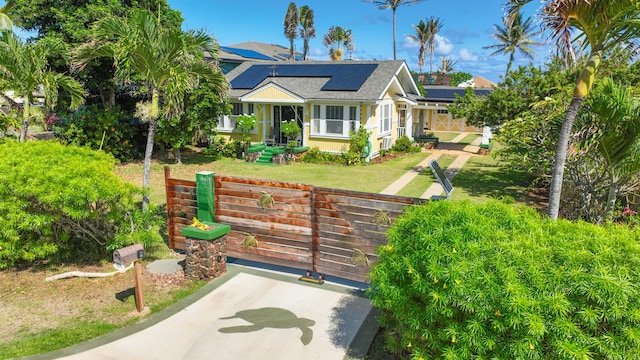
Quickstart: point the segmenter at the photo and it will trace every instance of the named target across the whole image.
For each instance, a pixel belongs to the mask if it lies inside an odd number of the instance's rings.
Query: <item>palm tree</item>
[[[209,79],[216,90],[222,94],[227,90],[226,80],[217,66],[202,57],[205,52],[214,58],[217,54],[217,45],[212,37],[201,31],[182,32],[179,28],[165,28],[153,14],[145,10],[137,10],[132,12],[128,18],[108,17],[96,23],[92,28],[91,41],[80,46],[75,53],[76,65],[81,68],[93,59],[105,57],[113,59],[118,79],[126,82],[142,78],[151,96],[151,102],[146,104],[149,124],[144,162],[143,187],[148,188],[150,181],[150,168],[154,142],[155,131],[161,118],[160,107],[163,101],[164,116],[170,118],[178,115],[183,107],[184,94],[197,86],[200,78]],[[149,199],[146,193],[143,197],[143,209],[148,209]]]
[[[573,96],[566,113],[561,127],[554,162],[550,189],[548,215],[553,219],[557,219],[559,209],[565,165],[570,135],[575,119],[584,99],[589,93],[594,82],[602,57],[608,52],[621,44],[627,43],[640,35],[640,27],[638,23],[640,15],[640,9],[634,0],[592,0],[588,1],[565,0],[546,1],[542,9],[542,17],[543,27],[549,31],[557,46],[561,48],[571,46],[572,38],[566,36],[575,30],[579,32],[577,39],[582,41],[582,47],[589,50],[589,56],[587,62],[574,87]]]
[[[443,24],[439,18],[431,17],[427,22],[427,49],[430,55],[430,73],[433,73],[432,66],[432,62],[435,51],[436,41],[436,35],[442,28]]]
[[[503,26],[495,24],[493,25],[496,32],[493,36],[498,43],[490,46],[483,47],[483,49],[496,49],[489,56],[500,54],[509,54],[509,59],[505,74],[505,80],[514,61],[516,51],[533,61],[535,53],[531,46],[542,45],[531,38],[539,32],[533,28],[533,23],[530,17],[523,21],[522,13],[518,11],[513,14],[503,16]]]
[[[290,48],[289,59],[293,60],[295,55],[294,46],[294,41],[297,37],[297,30],[299,23],[299,15],[297,6],[294,2],[290,2],[284,21],[284,32],[285,36],[290,42]]]
[[[2,8],[0,8],[0,29],[3,30],[11,30],[13,27],[12,21],[8,15],[9,12],[13,6],[13,2],[12,0],[8,0]]]
[[[443,74],[447,74],[452,73],[457,62],[448,58],[442,56],[441,60],[441,64],[438,70],[438,72],[442,73]]]
[[[605,213],[606,218],[610,218],[613,212],[620,184],[640,170],[640,103],[632,95],[629,89],[615,84],[611,78],[605,78],[599,85],[591,102],[590,111],[599,117],[599,124],[593,140],[597,142],[597,149],[607,165],[607,171],[609,175],[610,185]]]
[[[399,6],[404,5],[410,5],[422,2],[423,0],[363,0],[363,1],[375,4],[379,9],[392,9],[393,15],[393,57],[396,61],[396,11]]]
[[[418,64],[419,68],[419,72],[422,73],[422,68],[425,62],[425,45],[428,39],[429,33],[428,34],[426,23],[421,19],[418,25],[412,25],[415,31],[415,35],[410,34],[406,36],[419,43],[420,47],[419,48]]]
[[[352,51],[355,49],[355,45],[351,29],[345,29],[339,26],[331,26],[328,31],[323,37],[323,44],[329,48],[329,57],[332,61],[341,60],[344,51],[343,47],[348,51]]]
[[[314,14],[313,10],[306,5],[300,7],[300,23],[301,27],[300,32],[300,36],[303,40],[303,60],[307,60],[307,56],[309,52],[309,38],[316,38],[316,30],[314,26]]]
[[[76,108],[84,102],[84,90],[81,84],[71,77],[50,70],[47,58],[48,50],[42,43],[25,44],[10,30],[2,30],[0,34],[0,71],[1,75],[0,90],[13,90],[16,95],[22,97],[23,103],[21,107],[14,101],[8,102],[22,114],[22,125],[19,138],[21,142],[25,140],[30,122],[36,115],[32,108],[36,96],[34,94],[42,90],[44,93],[45,105],[49,110],[57,105],[59,88],[65,90],[70,96],[70,108]]]

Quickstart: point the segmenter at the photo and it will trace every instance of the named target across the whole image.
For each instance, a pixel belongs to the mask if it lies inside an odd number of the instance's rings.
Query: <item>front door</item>
[[[274,108],[274,133],[276,137],[276,142],[279,144],[286,144],[287,140],[281,132],[281,122],[286,121],[295,120],[302,132],[303,128],[303,106],[281,105],[283,106],[277,105]]]

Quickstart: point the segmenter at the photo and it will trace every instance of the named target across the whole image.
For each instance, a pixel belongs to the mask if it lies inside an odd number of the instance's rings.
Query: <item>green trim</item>
[[[309,150],[309,147],[307,146],[299,146],[301,147],[296,147],[293,149],[293,153],[301,153],[305,152]]]
[[[212,222],[202,222],[210,227],[210,229],[204,230],[191,226],[187,226],[182,229],[182,235],[186,237],[202,240],[211,240],[225,235],[230,232],[231,228],[229,225]]]

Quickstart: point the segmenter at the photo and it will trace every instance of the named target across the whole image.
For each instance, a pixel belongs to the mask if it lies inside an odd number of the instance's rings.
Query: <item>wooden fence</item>
[[[389,224],[384,221],[388,218],[391,222],[402,213],[405,207],[425,201],[420,199],[353,191],[324,188],[302,184],[214,175],[215,192],[214,199],[215,221],[230,225],[232,230],[228,235],[227,252],[230,257],[308,270],[327,275],[368,283],[368,265],[376,261],[376,247],[387,243],[386,234]],[[195,181],[180,180],[170,178],[170,170],[166,166],[165,175],[167,202],[169,244],[171,248],[184,249],[184,238],[181,234],[182,227],[189,225],[197,212]],[[263,193],[271,194],[275,204],[271,207],[260,207],[259,200]],[[259,247],[246,247],[241,244],[247,234],[253,234],[259,243]]]

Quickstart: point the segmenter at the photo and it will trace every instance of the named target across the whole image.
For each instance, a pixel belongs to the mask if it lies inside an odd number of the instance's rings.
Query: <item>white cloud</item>
[[[437,34],[435,36],[436,41],[436,45],[435,54],[441,56],[445,56],[449,55],[453,51],[454,45],[446,38]]]
[[[470,61],[475,62],[479,60],[478,56],[467,49],[463,48],[459,50],[459,59],[462,61]]]
[[[405,35],[404,38],[402,46],[402,48],[411,49],[417,49],[421,46],[420,45],[418,41],[416,41],[407,35]]]

